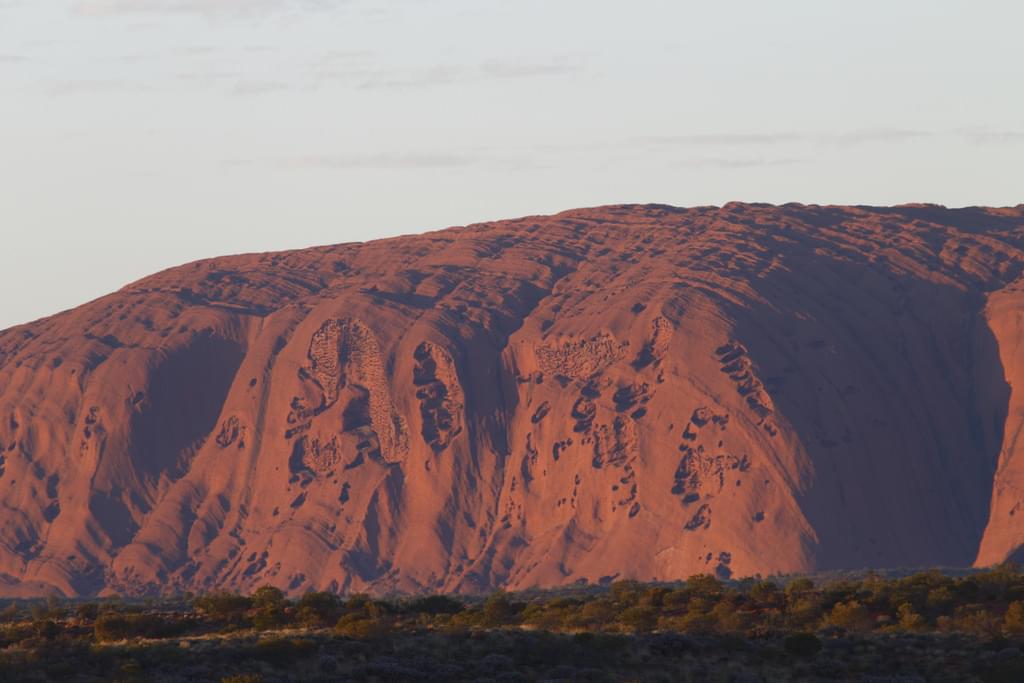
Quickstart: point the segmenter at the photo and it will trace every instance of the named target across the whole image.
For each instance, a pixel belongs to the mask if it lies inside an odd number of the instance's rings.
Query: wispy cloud
[[[556,76],[577,73],[582,70],[579,66],[560,59],[545,63],[523,63],[499,61],[492,61],[486,62],[479,67],[480,74],[486,77],[502,79],[528,78],[546,76]]]
[[[321,55],[316,61],[314,68],[333,68],[341,66],[350,66],[354,64],[365,65],[374,53],[368,50],[331,50]]]
[[[137,92],[141,92],[149,90],[148,86],[140,82],[121,80],[109,79],[107,80],[65,80],[53,82],[45,86],[44,90],[48,95],[62,96],[91,94],[107,94]]]
[[[755,132],[692,133],[673,135],[652,135],[634,138],[634,143],[659,146],[697,146],[720,147],[735,146],[739,147],[780,145],[790,143],[807,143],[823,145],[833,145],[854,146],[879,143],[899,143],[932,137],[938,135],[935,131],[898,128],[865,128],[845,132],[805,133],[793,131]]]
[[[22,55],[12,54],[0,54],[0,64],[11,64],[20,63],[28,61],[28,57]]]
[[[868,143],[879,143],[902,142],[931,137],[935,134],[931,131],[899,128],[867,128],[840,134],[834,137],[834,142],[846,145],[858,145]]]
[[[203,58],[215,56],[219,49],[212,46],[194,45],[173,48],[166,50],[159,51],[126,53],[105,58],[113,62],[128,65],[150,63],[168,59],[172,60],[195,59],[199,60]]]
[[[704,158],[676,162],[676,166],[703,168],[730,169],[741,169],[774,166],[785,166],[805,163],[806,160],[794,158],[767,159],[763,158]]]
[[[776,132],[772,133],[717,133],[645,136],[636,138],[636,142],[643,144],[660,145],[693,145],[724,146],[739,145],[743,146],[752,145],[769,145],[803,140],[806,136],[795,132]]]
[[[205,86],[241,81],[244,77],[242,73],[238,71],[208,70],[197,70],[193,71],[180,72],[174,75],[174,78],[180,82]]]
[[[435,65],[423,67],[377,66],[370,62],[368,53],[350,53],[336,56],[333,60],[321,64],[317,69],[317,79],[343,81],[360,90],[424,88],[428,87],[475,83],[499,80],[525,79],[564,76],[582,71],[581,67],[561,58],[545,61],[489,61],[474,65]]]
[[[261,166],[266,165],[287,168],[314,168],[344,170],[375,169],[391,170],[412,169],[453,168],[470,166],[480,161],[477,157],[458,154],[434,153],[409,153],[397,154],[382,153],[361,155],[313,155],[285,157],[265,160],[255,159],[225,159],[222,164],[229,167]]]
[[[259,95],[285,91],[291,89],[291,85],[283,81],[275,81],[266,80],[262,81],[240,81],[234,84],[231,89],[231,93],[237,95]]]
[[[981,128],[973,128],[959,129],[957,132],[969,143],[975,145],[1003,145],[1024,143],[1024,131],[1016,130],[994,130],[983,127]]]
[[[448,85],[467,80],[467,69],[457,66],[435,66],[423,68],[405,70],[399,69],[385,69],[373,71],[364,71],[361,75],[358,71],[342,73],[355,77],[358,89],[396,89]]]
[[[218,47],[211,45],[192,45],[188,46],[182,46],[173,50],[173,56],[196,57],[202,57],[214,55],[218,52]]]
[[[348,0],[78,0],[73,6],[73,10],[79,14],[95,16],[107,16],[136,14],[187,14],[212,15],[251,15],[291,9],[329,9],[347,4]]]

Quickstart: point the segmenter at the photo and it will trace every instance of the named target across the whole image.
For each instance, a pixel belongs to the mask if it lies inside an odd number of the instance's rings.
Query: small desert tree
[[[829,623],[844,630],[857,632],[870,630],[873,625],[870,613],[865,606],[855,600],[839,603],[834,606],[828,617]]]

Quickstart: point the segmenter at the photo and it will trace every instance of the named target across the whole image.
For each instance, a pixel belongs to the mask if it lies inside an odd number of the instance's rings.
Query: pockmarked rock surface
[[[1024,557],[1024,207],[997,209],[905,205],[892,208],[729,204],[723,207],[613,206],[457,228],[367,243],[211,259],[164,271],[75,309],[0,333],[0,595],[136,593],[250,589],[269,583],[290,591],[472,591],[606,581],[617,578],[674,579],[705,572],[725,577],[841,568],[987,564]]]

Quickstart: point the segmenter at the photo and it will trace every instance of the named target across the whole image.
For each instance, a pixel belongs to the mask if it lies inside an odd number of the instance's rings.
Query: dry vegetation
[[[655,585],[624,581],[600,587],[464,598],[441,595],[384,599],[313,592],[291,601],[277,588],[265,587],[248,596],[223,593],[130,603],[118,600],[10,602],[0,615],[0,680],[222,681],[236,683],[287,680],[540,680],[763,681],[810,680],[891,681],[1024,681],[1024,576],[1015,565],[1003,567],[953,578],[934,570],[893,579],[873,575],[815,582],[805,578],[724,583],[708,575],[694,576],[684,583]]]

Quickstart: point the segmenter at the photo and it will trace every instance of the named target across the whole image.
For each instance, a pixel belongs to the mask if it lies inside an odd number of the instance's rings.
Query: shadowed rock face
[[[615,206],[459,228],[375,242],[207,260],[165,271],[84,306],[0,334],[0,594],[248,590],[268,582],[288,590],[484,590],[627,578],[673,579],[704,571],[730,576],[858,567],[988,564],[1024,555],[1024,208],[951,210],[932,206],[869,207],[730,205],[720,208]]]

